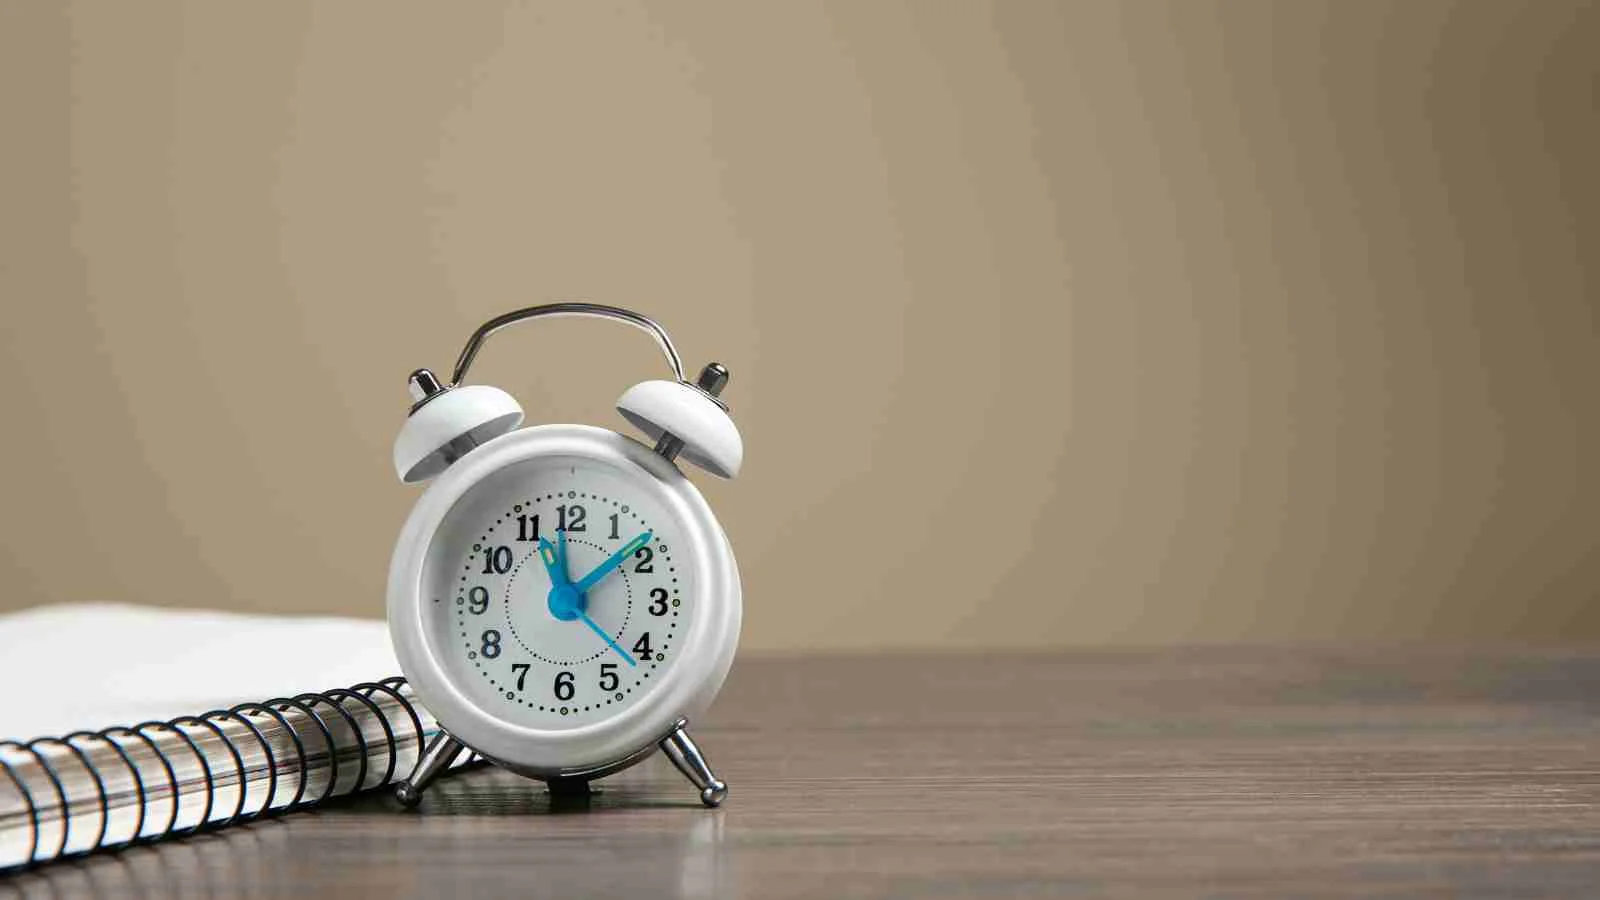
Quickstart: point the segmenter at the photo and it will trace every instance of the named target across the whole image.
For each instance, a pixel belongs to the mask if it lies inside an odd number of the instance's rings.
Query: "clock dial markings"
[[[637,702],[664,673],[687,597],[669,545],[684,545],[671,517],[624,479],[582,464],[552,471],[547,462],[520,479],[543,490],[507,492],[474,500],[455,533],[467,536],[456,556],[458,568],[446,577],[454,586],[455,604],[442,603],[439,612],[448,611],[458,665],[478,687],[467,690],[477,703],[499,714],[547,727],[575,727]],[[606,486],[589,489],[588,480],[605,480]],[[441,562],[450,557],[446,537]]]

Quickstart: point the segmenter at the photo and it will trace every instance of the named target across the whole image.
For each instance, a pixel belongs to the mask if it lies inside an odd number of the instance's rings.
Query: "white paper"
[[[237,704],[372,681],[399,673],[384,621],[342,618],[261,616],[112,604],[85,604],[40,607],[0,616],[0,738],[22,739],[194,714]]]

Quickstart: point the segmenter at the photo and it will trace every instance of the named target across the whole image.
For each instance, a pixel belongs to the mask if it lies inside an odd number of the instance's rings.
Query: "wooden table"
[[[703,811],[686,783],[660,759],[613,779],[590,801],[553,803],[541,785],[486,769],[444,780],[411,815],[380,795],[154,848],[48,868],[0,882],[0,897],[363,897],[754,895],[775,897],[1194,896],[1592,896],[1600,892],[1600,653],[1424,650],[1350,651],[1206,649],[977,656],[900,655],[743,660],[697,736],[733,792],[722,811]]]

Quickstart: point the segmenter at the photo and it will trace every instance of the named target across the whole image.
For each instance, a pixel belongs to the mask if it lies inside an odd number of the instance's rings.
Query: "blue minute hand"
[[[650,542],[653,533],[647,531],[634,538],[618,551],[575,584],[574,588],[581,593],[585,593],[630,556]]]

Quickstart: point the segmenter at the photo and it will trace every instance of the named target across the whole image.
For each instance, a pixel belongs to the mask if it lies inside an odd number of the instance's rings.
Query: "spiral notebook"
[[[404,778],[438,726],[399,676],[365,681],[359,673],[396,671],[383,622],[333,619],[296,620],[104,605],[53,607],[0,616],[0,812],[0,873],[287,813]],[[60,646],[66,636],[73,642],[70,659],[62,663]],[[464,752],[452,765],[475,761]]]

